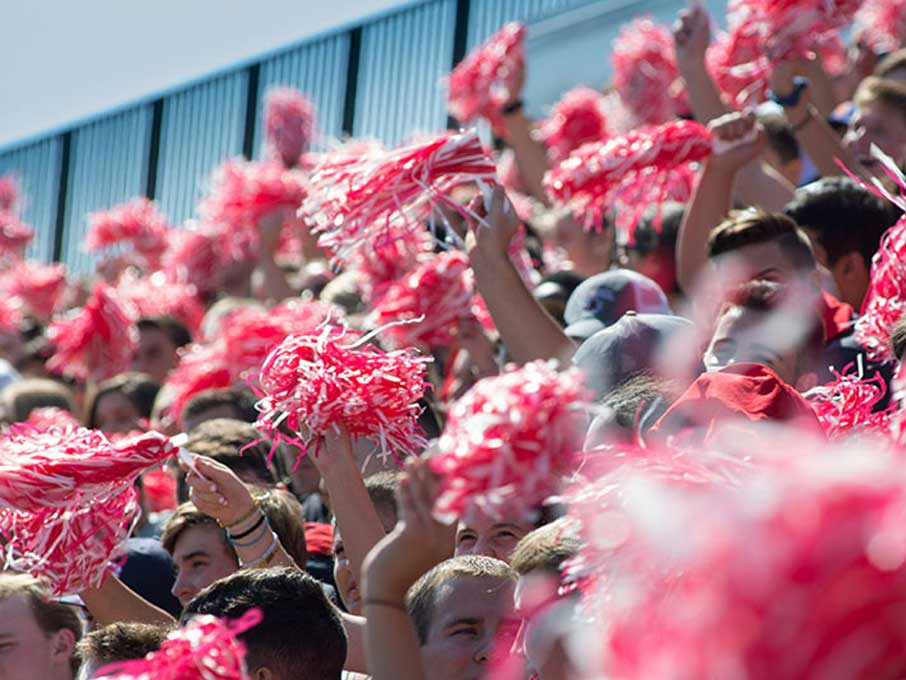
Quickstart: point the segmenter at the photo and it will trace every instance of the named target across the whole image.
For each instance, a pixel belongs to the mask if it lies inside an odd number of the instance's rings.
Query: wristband
[[[242,562],[240,559],[239,566],[242,569],[254,569],[266,565],[276,552],[279,542],[278,536],[272,532],[272,542],[260,557],[250,562]]]
[[[521,98],[513,101],[501,107],[500,112],[502,115],[506,116],[514,114],[522,110],[524,106],[524,102]]]
[[[770,100],[779,105],[785,108],[791,108],[797,106],[800,102],[803,91],[809,87],[809,81],[807,78],[797,76],[793,80],[793,90],[790,94],[781,96],[776,94],[773,90],[768,90],[767,95]]]
[[[236,521],[228,525],[224,525],[218,519],[217,521],[220,526],[228,530],[231,527],[235,527],[240,525],[252,518],[255,512],[259,511],[258,501],[254,500],[253,508],[240,518]]]
[[[240,547],[250,547],[258,543],[267,533],[271,528],[265,516],[265,521],[257,523],[256,528],[261,526],[261,529],[253,539],[243,542],[237,540],[228,534],[228,540],[233,546]],[[255,529],[250,530],[255,532]]]
[[[266,521],[266,517],[264,513],[260,513],[258,520],[250,527],[241,533],[233,534],[228,527],[227,532],[229,539],[242,539],[250,535],[262,525]]]

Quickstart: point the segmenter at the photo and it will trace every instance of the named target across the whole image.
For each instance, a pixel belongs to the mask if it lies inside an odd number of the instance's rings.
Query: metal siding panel
[[[245,71],[238,71],[194,86],[187,90],[173,94],[165,99],[162,119],[157,198],[162,209],[175,224],[192,216],[203,189],[205,179],[216,166],[228,158],[241,153],[243,135],[247,78]]]
[[[306,94],[315,106],[316,116],[316,141],[312,148],[322,149],[330,145],[331,141],[341,138],[342,132],[343,100],[346,84],[346,74],[349,45],[349,33],[344,33],[310,44],[306,44],[285,53],[273,57],[261,63],[260,84],[261,96],[258,103],[258,118],[255,133],[255,158],[261,158],[264,150],[263,100],[266,93],[271,87],[282,86],[294,87]]]
[[[362,33],[362,51],[355,119],[355,136],[374,136],[389,144],[397,144],[416,133],[442,130],[446,122],[445,98],[439,83],[449,71],[456,11],[456,0],[441,0],[413,8],[365,26]]]
[[[26,253],[29,258],[48,261],[52,258],[53,250],[59,175],[62,145],[59,137],[54,137],[9,151],[0,156],[0,175],[11,173],[15,175],[19,182],[21,196],[20,217],[34,228],[35,236]]]
[[[144,178],[147,155],[148,136],[151,119],[151,107],[147,105],[130,109],[74,130],[72,137],[72,170],[69,180],[67,206],[64,224],[64,244],[61,258],[74,273],[85,273],[94,269],[94,259],[81,246],[87,227],[87,215],[91,212],[105,209],[143,193],[145,186]]]
[[[531,23],[551,16],[561,12],[594,2],[596,0],[472,0],[471,5],[467,47],[471,49],[480,44],[507,22],[516,21]]]

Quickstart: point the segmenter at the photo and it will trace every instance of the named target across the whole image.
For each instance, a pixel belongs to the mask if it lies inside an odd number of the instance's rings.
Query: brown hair
[[[66,629],[72,632],[77,642],[82,636],[82,624],[77,614],[72,607],[51,600],[47,592],[37,580],[26,574],[0,573],[0,600],[5,600],[18,595],[22,595],[28,603],[34,617],[39,627],[46,636],[50,636],[62,629]],[[70,662],[74,674],[78,672],[79,660],[75,653]]]
[[[870,76],[862,81],[859,85],[853,99],[856,106],[878,103],[898,112],[906,123],[906,85],[895,81],[875,76]]]
[[[215,418],[201,423],[190,432],[185,447],[194,453],[216,460],[229,468],[246,483],[271,485],[277,482],[268,464],[268,457],[272,446],[251,423],[229,418]]]
[[[92,631],[81,640],[76,649],[83,664],[92,661],[100,667],[117,662],[143,658],[147,654],[158,650],[170,631],[169,627],[131,622],[117,622]]]
[[[382,471],[368,476],[364,481],[370,499],[382,522],[386,531],[392,530],[398,519],[398,509],[396,497],[396,493],[403,476],[402,472]]]
[[[797,271],[807,273],[816,270],[816,262],[808,238],[791,218],[779,213],[770,213],[759,209],[732,212],[729,217],[712,231],[707,241],[707,255],[712,259],[748,246],[775,242],[781,250],[789,259]]]
[[[127,372],[115,376],[101,383],[87,395],[85,403],[84,422],[87,428],[96,428],[97,409],[100,399],[108,394],[117,392],[121,393],[132,403],[140,417],[150,419],[155,401],[161,386],[149,376],[143,373],[135,372]]]
[[[577,554],[582,544],[571,522],[566,518],[561,518],[551,523],[534,530],[522,538],[517,545],[512,555],[510,565],[520,576],[536,571],[542,571],[558,575],[563,562]]]
[[[491,577],[512,582],[516,580],[517,574],[509,565],[499,560],[485,556],[469,555],[451,558],[437,565],[422,576],[409,590],[406,597],[406,606],[422,646],[426,643],[435,612],[436,596],[441,587],[456,579],[465,577],[478,578]]]
[[[45,407],[57,407],[75,413],[75,407],[70,390],[63,385],[53,380],[38,378],[32,378],[19,381],[9,384],[0,394],[4,411],[3,416],[11,423],[25,421],[34,409]]]

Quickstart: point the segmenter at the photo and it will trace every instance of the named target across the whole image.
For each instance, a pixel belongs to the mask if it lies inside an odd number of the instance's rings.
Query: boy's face
[[[472,516],[459,522],[456,535],[455,556],[472,555],[481,555],[494,558],[509,563],[510,557],[518,542],[535,527],[530,522],[515,518],[495,518],[475,512]]]
[[[874,169],[878,161],[871,157],[870,150],[873,143],[900,165],[906,162],[906,117],[903,113],[880,102],[862,102],[857,107],[849,130],[844,138],[844,144],[865,168]]]
[[[228,548],[221,529],[214,526],[199,525],[186,528],[179,536],[175,543],[172,557],[176,571],[176,578],[171,592],[184,607],[202,590],[216,581],[235,572],[238,567],[235,557]]]
[[[434,617],[430,625],[426,641],[421,650],[424,667],[431,669],[432,680],[480,680],[488,670],[490,657],[500,625],[509,618],[512,609],[513,595],[513,583],[508,579],[493,577],[466,577],[453,578],[439,587],[433,607]]]
[[[27,677],[33,680],[67,680],[73,678],[69,660],[74,652],[75,639],[71,631],[63,629],[49,636],[41,629],[26,598],[16,593],[0,602],[0,680],[17,680]]]

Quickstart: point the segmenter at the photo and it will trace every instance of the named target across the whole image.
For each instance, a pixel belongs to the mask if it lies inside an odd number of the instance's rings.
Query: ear
[[[74,633],[70,630],[66,628],[61,628],[52,635],[50,639],[50,648],[51,658],[54,665],[68,666],[75,652],[76,640]]]
[[[798,392],[803,393],[818,386],[819,381],[816,373],[812,372],[804,373],[797,379],[795,387]]]
[[[867,276],[867,269],[862,255],[856,251],[852,251],[840,257],[833,267],[834,276],[840,279],[850,281],[856,276],[860,277]]]
[[[264,667],[265,668],[258,668],[252,676],[253,680],[279,680],[279,677],[275,674],[268,668]]]

